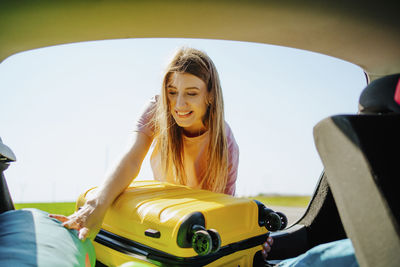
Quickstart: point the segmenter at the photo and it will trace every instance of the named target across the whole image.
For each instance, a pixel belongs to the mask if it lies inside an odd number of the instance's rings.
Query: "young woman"
[[[115,169],[100,187],[97,195],[91,199],[78,211],[68,217],[56,215],[50,215],[62,221],[65,227],[79,230],[79,238],[84,239],[97,233],[107,209],[118,195],[127,188],[134,178],[138,175],[142,162],[153,142],[154,147],[151,157],[151,166],[155,179],[207,190],[234,195],[239,156],[239,149],[229,126],[224,119],[224,107],[221,87],[217,71],[213,62],[204,52],[190,48],[181,48],[176,54],[167,68],[163,81],[161,94],[151,100],[138,120],[135,128],[133,143]],[[271,238],[263,245],[263,255],[266,256],[272,244]]]

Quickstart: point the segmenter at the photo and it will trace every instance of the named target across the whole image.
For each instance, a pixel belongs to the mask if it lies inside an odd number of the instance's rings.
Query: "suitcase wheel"
[[[270,209],[266,208],[264,209],[265,217],[265,227],[270,231],[276,231],[280,230],[282,226],[281,217],[276,213]]]
[[[212,250],[212,239],[210,234],[205,230],[199,230],[195,232],[194,233],[192,239],[192,246],[196,253],[201,256],[208,255]]]
[[[264,226],[270,231],[275,231],[282,230],[287,227],[288,222],[287,217],[281,212],[275,212],[271,209],[267,208],[264,204],[257,200],[254,200],[257,205],[258,209],[258,223],[260,227]]]
[[[221,238],[217,230],[213,229],[210,229],[206,231],[210,234],[212,241],[212,251],[210,252],[216,252],[220,249],[221,245]]]
[[[280,230],[282,230],[286,228],[288,223],[288,219],[287,219],[286,215],[281,212],[275,212],[280,216],[281,224]]]

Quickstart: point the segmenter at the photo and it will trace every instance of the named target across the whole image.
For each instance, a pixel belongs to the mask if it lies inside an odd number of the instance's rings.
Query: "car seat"
[[[400,74],[395,74],[377,80],[368,85],[361,94],[359,103],[360,115],[341,115],[333,116],[323,120],[314,127],[314,138],[317,149],[325,168],[329,185],[332,191],[346,234],[353,242],[357,260],[361,266],[400,266],[400,196],[396,187],[399,176],[398,159],[400,148]]]

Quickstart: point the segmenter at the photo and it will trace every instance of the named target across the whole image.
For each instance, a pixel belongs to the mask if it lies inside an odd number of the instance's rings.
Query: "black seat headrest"
[[[400,74],[392,74],[384,77],[373,81],[364,89],[360,96],[359,101],[359,107],[360,113],[367,114],[377,114],[396,113],[400,113]]]

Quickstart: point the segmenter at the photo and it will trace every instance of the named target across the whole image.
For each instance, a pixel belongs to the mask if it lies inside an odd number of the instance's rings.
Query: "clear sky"
[[[14,202],[36,202],[75,201],[79,194],[101,182],[129,144],[131,132],[136,119],[146,101],[159,92],[163,70],[175,50],[182,45],[191,46],[205,51],[215,62],[220,76],[224,95],[226,121],[230,124],[240,149],[240,158],[237,191],[238,196],[256,195],[260,193],[297,194],[312,194],[322,169],[313,141],[312,130],[314,125],[327,116],[342,113],[356,113],[359,94],[366,83],[363,71],[358,67],[347,62],[319,54],[294,49],[261,44],[227,41],[184,39],[131,39],[93,42],[57,46],[34,50],[14,55],[0,63],[0,137],[17,155],[17,162],[13,163],[5,173]],[[138,179],[152,179],[148,156],[144,162]]]

